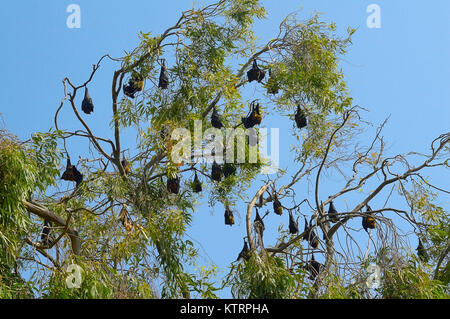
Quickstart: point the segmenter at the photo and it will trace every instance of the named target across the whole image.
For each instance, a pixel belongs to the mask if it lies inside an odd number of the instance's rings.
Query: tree
[[[449,218],[445,210],[434,203],[437,191],[448,195],[448,190],[432,184],[422,173],[427,168],[444,170],[449,168],[450,133],[443,134],[431,142],[431,152],[418,159],[417,153],[386,157],[381,123],[368,147],[357,146],[356,137],[369,125],[363,118],[364,108],[352,104],[338,61],[350,44],[354,29],[349,28],[347,37],[338,37],[334,24],[323,23],[317,14],[300,23],[293,14],[280,23],[278,36],[263,45],[257,43],[251,28],[254,21],[267,14],[257,0],[221,0],[216,3],[184,12],[176,23],[160,35],[140,32],[140,45],[119,60],[107,55],[100,58],[84,83],[74,84],[68,76],[62,80],[64,94],[54,116],[54,130],[35,134],[31,140],[22,142],[3,131],[0,143],[0,228],[1,261],[0,293],[2,297],[88,298],[93,297],[130,298],[216,297],[216,291],[226,286],[231,287],[233,296],[243,298],[314,298],[423,297],[436,298],[449,297]],[[246,240],[249,250],[239,262],[233,264],[221,287],[214,283],[215,268],[192,273],[188,266],[198,264],[199,253],[193,242],[184,236],[191,222],[199,194],[198,179],[212,206],[231,210],[251,184],[261,179],[258,172],[269,164],[261,155],[256,163],[214,163],[223,174],[220,178],[211,173],[211,163],[196,162],[190,157],[200,151],[189,142],[192,153],[182,151],[183,162],[176,159],[183,135],[172,134],[180,127],[193,133],[195,120],[205,129],[253,126],[271,109],[286,116],[286,122],[304,128],[294,130],[298,142],[292,153],[293,171],[263,177],[264,185],[250,199],[246,214]],[[113,139],[97,136],[85,119],[95,106],[87,91],[96,87],[96,73],[107,58],[119,66],[112,76],[111,99]],[[278,242],[269,244],[264,242],[264,221],[271,209],[251,222],[256,212],[271,206],[275,199],[281,204],[281,214],[290,213],[297,224],[301,216],[310,224],[304,231],[292,234],[280,228]],[[412,254],[405,238],[388,213],[402,217],[424,242],[419,258]],[[249,115],[245,117],[250,103],[243,97],[251,77],[248,70],[259,85],[267,89],[266,95],[256,97]],[[333,172],[341,172],[343,184],[335,193],[325,198],[321,190],[324,178]],[[72,131],[60,127],[60,109],[69,106],[82,128]],[[74,263],[83,269],[79,290],[68,288],[66,267]],[[374,261],[380,269],[380,285],[376,290],[367,288],[367,265]],[[361,230],[360,220],[365,220],[369,240],[364,252],[353,235]],[[326,206],[345,197],[355,202],[350,209],[328,212]],[[70,145],[80,140],[89,148],[89,154],[76,161]],[[122,145],[121,135],[126,128],[136,134],[136,146]],[[304,180],[313,184],[312,194],[300,194],[295,191]],[[402,199],[408,210],[387,205]],[[249,138],[244,147],[246,158],[250,157],[252,146]],[[22,278],[26,269],[34,269],[29,283]],[[369,208],[378,197],[383,197],[384,206]],[[61,173],[73,187],[64,191]],[[361,191],[368,185],[374,188],[370,194],[362,196]],[[85,91],[82,105],[77,104],[75,97]],[[288,183],[278,187],[283,178],[290,178]],[[212,114],[222,125],[211,123]],[[376,254],[368,255],[373,244]],[[233,141],[229,150],[238,148]],[[347,246],[337,245],[345,239]],[[61,172],[60,165],[68,161]],[[308,221],[305,212],[309,208]]]

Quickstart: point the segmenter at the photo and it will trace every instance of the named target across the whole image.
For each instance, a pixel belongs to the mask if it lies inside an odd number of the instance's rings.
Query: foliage
[[[304,285],[304,278],[305,272],[299,268],[294,271],[289,271],[283,261],[280,257],[272,257],[267,255],[263,257],[257,254],[252,254],[250,260],[233,266],[226,281],[231,283],[233,297],[238,298],[261,299],[274,299],[297,298],[306,297]],[[267,257],[267,260],[262,259]]]
[[[430,271],[428,266],[421,264],[417,258],[413,258],[409,260],[397,261],[395,263],[390,259],[388,265],[386,265],[382,279],[382,285],[379,291],[383,298],[394,299],[402,298],[403,299],[436,299],[449,298],[448,281],[446,286],[443,282],[436,280],[432,280],[430,277]]]
[[[20,248],[20,237],[26,233],[30,223],[29,219],[26,214],[23,204],[23,200],[27,198],[33,190],[38,177],[38,169],[36,163],[31,160],[16,140],[2,132],[0,139],[0,223],[0,261],[2,265],[7,265],[12,266]]]
[[[412,162],[407,155],[387,156],[381,132],[385,122],[377,129],[375,138],[365,147],[356,142],[368,123],[362,119],[363,108],[353,105],[339,62],[350,46],[355,29],[349,28],[342,38],[333,23],[324,23],[318,14],[302,21],[292,14],[280,23],[278,35],[265,44],[260,43],[252,28],[255,22],[268,14],[258,0],[220,0],[216,3],[183,12],[179,20],[160,35],[140,31],[140,44],[118,60],[106,55],[99,60],[86,82],[76,86],[67,76],[63,81],[64,95],[54,117],[56,130],[34,134],[30,140],[22,142],[2,131],[0,138],[0,298],[215,298],[227,286],[237,298],[449,298],[448,248],[450,228],[448,212],[438,204],[438,188],[420,174],[423,168],[448,169],[450,134],[444,134],[433,141],[430,152],[423,163]],[[294,127],[294,112],[300,105],[308,120],[307,128],[292,132],[298,143],[292,146],[292,167],[273,178],[259,174],[270,163],[259,154],[256,163],[249,162],[251,146],[245,141],[245,163],[236,163],[236,174],[212,182],[210,162],[190,162],[190,155],[179,164],[170,153],[180,140],[171,135],[174,129],[184,128],[187,136],[200,124],[206,139],[189,145],[195,155],[227,130],[213,131],[210,116],[213,109],[217,111],[225,128],[239,127],[253,100],[247,100],[249,88],[246,73],[255,58],[266,73],[265,82],[256,84],[266,89],[276,84],[279,94],[259,96],[264,121],[269,121],[272,113],[279,114]],[[247,237],[251,252],[250,260],[233,263],[221,286],[216,279],[219,271],[215,265],[202,265],[198,247],[187,236],[202,197],[219,212],[240,202],[248,202]],[[113,60],[118,68],[112,75],[112,116],[109,124],[114,139],[96,136],[81,115],[75,99],[80,90],[108,84],[96,83],[96,73],[106,57]],[[271,206],[275,194],[282,203],[284,214],[290,213],[301,221],[307,217],[312,228],[318,235],[320,246],[315,248],[299,234],[289,234],[280,227],[276,244],[268,246],[255,224],[248,222],[255,207]],[[403,218],[422,240],[430,257],[427,263],[415,257],[388,212]],[[369,234],[367,248],[353,238],[362,228],[352,223],[361,219],[364,207],[380,196],[385,203],[373,212],[378,227]],[[325,206],[345,195],[355,207],[339,211],[340,222],[333,225],[327,217]],[[59,178],[68,157],[83,175],[83,182],[78,186]],[[381,286],[375,291],[366,286],[367,266],[371,261],[382,266]],[[59,128],[60,109],[68,105],[82,128],[74,131]],[[342,176],[343,187],[326,199],[320,191],[323,177]],[[81,288],[72,289],[67,286],[67,267],[73,264],[83,268]],[[145,84],[134,99],[120,93],[128,79],[142,79]],[[169,86],[165,90],[156,85],[162,65],[168,66]],[[75,157],[73,138],[81,139],[90,151]],[[319,276],[311,276],[310,266],[313,254],[321,259]],[[191,189],[194,172],[202,179],[203,194],[197,194]],[[176,176],[180,179],[179,193],[167,190],[167,178]],[[265,178],[266,188],[256,195],[247,194],[250,187]],[[50,244],[41,239],[44,220],[51,223]],[[125,130],[136,136],[135,145],[125,145],[121,138]],[[404,205],[400,208],[388,207],[392,194]],[[300,195],[299,184],[310,185],[313,190]],[[392,188],[389,196],[381,192],[390,184]],[[81,242],[80,252],[74,249],[77,239]]]

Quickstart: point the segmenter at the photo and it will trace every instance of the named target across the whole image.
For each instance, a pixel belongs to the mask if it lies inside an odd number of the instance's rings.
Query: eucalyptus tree
[[[437,191],[447,196],[449,191],[433,184],[422,175],[423,169],[446,170],[450,156],[450,132],[435,138],[428,154],[386,155],[381,123],[367,146],[356,145],[356,137],[369,125],[364,118],[367,110],[354,104],[348,92],[339,61],[349,47],[355,29],[349,28],[346,36],[339,36],[334,23],[324,23],[317,14],[300,22],[295,14],[287,16],[275,30],[276,36],[265,43],[259,43],[253,29],[254,22],[267,14],[258,0],[221,0],[215,3],[183,12],[177,21],[160,34],[140,32],[140,44],[120,59],[107,54],[99,59],[83,83],[74,83],[68,76],[62,80],[62,97],[54,116],[54,128],[23,142],[3,132],[0,147],[0,222],[1,295],[7,297],[58,297],[164,298],[189,297],[215,298],[218,290],[231,287],[232,296],[242,298],[371,297],[373,292],[367,285],[367,265],[373,261],[379,266],[381,280],[376,296],[385,297],[448,297],[449,220],[447,212],[434,203]],[[271,113],[281,114],[288,125],[296,126],[293,132],[297,142],[290,153],[293,171],[280,171],[276,176],[260,174],[270,164],[260,153],[257,162],[215,163],[221,174],[212,171],[211,163],[197,159],[206,142],[190,143],[191,152],[183,153],[183,161],[174,160],[174,150],[182,137],[172,133],[181,127],[193,133],[199,123],[203,132],[215,128],[225,134],[227,129],[266,125]],[[206,196],[220,214],[227,211],[229,224],[234,205],[247,199],[245,244],[239,261],[230,265],[228,276],[218,285],[213,269],[191,270],[199,261],[198,247],[185,236],[195,213],[199,196]],[[99,117],[95,100],[88,94],[103,85],[110,86],[110,137],[97,135],[86,119]],[[290,233],[280,228],[277,242],[264,243],[264,220],[268,214],[290,215]],[[412,253],[390,214],[401,217],[420,237],[423,243],[419,259]],[[331,195],[321,192],[322,181],[333,171],[342,173],[342,186]],[[355,239],[354,220],[368,222],[369,245],[362,248]],[[96,74],[108,60],[116,66],[109,83],[97,83]],[[72,131],[60,125],[62,108],[71,110],[79,128]],[[65,271],[73,263],[81,268],[80,289],[69,289],[78,279]],[[337,206],[327,211],[328,206],[344,197],[353,199],[353,206],[347,209]],[[246,99],[251,80],[265,91],[262,95]],[[295,188],[305,181],[313,184],[313,191],[302,195]],[[122,139],[124,130],[135,133],[135,145],[126,145]],[[408,208],[390,206],[394,192]],[[253,150],[250,136],[243,145],[247,160]],[[78,158],[73,149],[80,144],[90,151]],[[258,181],[264,185],[253,195],[245,192]],[[369,208],[377,197],[385,198],[385,206]],[[366,185],[373,185],[373,191],[363,196],[361,192]],[[21,277],[25,272],[32,273],[27,283]],[[309,223],[303,232],[299,219]],[[375,254],[369,254],[371,243],[375,248]],[[83,103],[76,98],[84,93]],[[108,124],[102,111],[102,123]]]

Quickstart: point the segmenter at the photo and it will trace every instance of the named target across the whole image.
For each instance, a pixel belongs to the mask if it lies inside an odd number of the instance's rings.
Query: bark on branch
[[[45,207],[35,202],[24,201],[24,204],[27,210],[31,213],[63,227],[66,227],[68,235],[71,241],[72,252],[76,255],[80,255],[81,241],[78,232],[74,229],[66,224],[66,222],[61,216],[57,215]]]

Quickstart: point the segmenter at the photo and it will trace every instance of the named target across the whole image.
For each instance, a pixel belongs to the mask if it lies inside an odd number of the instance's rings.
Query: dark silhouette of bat
[[[294,234],[298,233],[298,224],[295,220],[291,212],[289,212],[289,232],[290,234]]]
[[[202,191],[202,185],[197,175],[197,172],[195,172],[194,180],[192,184],[192,188],[195,193],[203,192]]]
[[[142,78],[139,74],[135,73],[133,73],[131,78],[129,79],[128,84],[124,84],[123,87],[123,91],[125,95],[131,98],[134,98],[136,93],[143,90],[143,87],[144,83]]]
[[[302,239],[307,241],[309,237],[309,229],[308,222],[305,216],[304,217],[305,224],[304,228],[303,237]]]
[[[212,166],[212,170],[211,175],[212,179],[218,182],[220,182],[222,178],[222,168],[214,161]]]
[[[338,213],[334,205],[333,201],[330,201],[328,213],[328,217],[329,217],[331,221],[335,223],[339,221]]]
[[[429,258],[429,257],[426,251],[420,238],[419,237],[418,242],[419,240],[418,245],[416,249],[417,250],[417,254],[419,257],[423,262],[427,262]]]
[[[310,273],[309,279],[314,280],[318,276],[321,271],[323,267],[323,265],[315,260],[314,254],[312,254],[312,257],[308,264],[308,267],[307,267]]]
[[[312,248],[316,249],[318,248],[319,240],[317,234],[313,231],[311,227],[308,223],[306,219],[306,217],[304,217],[305,221],[304,235],[303,238],[304,240],[308,241]]]
[[[130,79],[128,83],[123,85],[123,91],[125,95],[129,97],[134,99],[135,98],[135,94],[137,91],[131,79]]]
[[[306,116],[304,112],[300,107],[300,105],[297,105],[297,110],[295,114],[295,122],[298,128],[300,129],[307,126],[307,120]]]
[[[252,125],[252,124],[248,119],[247,117],[243,117],[242,119],[241,117],[241,120],[243,124],[246,129],[253,127],[255,125]]]
[[[51,224],[48,220],[44,220],[44,224],[43,229],[41,235],[41,243],[44,245],[48,246],[50,243]]]
[[[282,215],[283,209],[281,203],[278,199],[277,194],[274,195],[273,207],[274,213],[278,215]]]
[[[162,61],[161,69],[159,79],[158,87],[162,89],[167,89],[168,87],[169,81],[169,77],[167,69],[165,63],[165,59],[160,60]]]
[[[244,245],[240,253],[239,253],[238,257],[236,261],[240,261],[238,260],[243,259],[246,261],[248,261],[250,258],[250,251],[247,243],[244,237]]]
[[[252,68],[247,72],[248,82],[251,82],[255,80],[258,82],[260,82],[264,79],[265,75],[265,72],[258,67],[256,59],[253,60]]]
[[[233,213],[230,209],[228,205],[227,204],[225,211],[224,218],[225,216],[225,224],[228,225],[232,226],[234,223],[234,218]]]
[[[215,128],[220,129],[224,126],[223,125],[221,121],[217,111],[215,107],[214,106],[213,111],[211,117],[211,125]]]
[[[269,70],[269,78],[267,81],[266,88],[267,86],[267,93],[275,95],[278,94],[279,90],[279,86],[276,80],[272,75],[272,72],[270,68]]]
[[[259,103],[256,103],[252,102],[251,110],[247,117],[241,118],[241,120],[245,128],[248,129],[260,124],[262,120],[262,116],[260,112],[260,107]]]
[[[70,158],[67,158],[66,170],[63,173],[61,177],[61,179],[68,181],[75,181],[76,183],[76,187],[78,187],[80,183],[81,183],[83,179],[83,175],[78,171],[76,167],[71,164]]]
[[[70,158],[67,158],[66,170],[63,173],[61,177],[61,179],[68,181],[75,181],[75,179],[73,171],[73,167],[71,163]]]
[[[317,249],[319,244],[319,239],[316,233],[317,232],[312,231],[311,233],[309,242],[312,248]]]
[[[376,223],[375,219],[371,216],[372,214],[372,210],[369,205],[366,204],[366,212],[365,216],[362,217],[362,226],[367,233],[368,231],[368,229],[375,229],[376,227]]]
[[[174,177],[176,178],[168,178],[167,181],[167,189],[170,193],[177,194],[179,193],[180,185],[180,181],[178,176]]]
[[[79,172],[75,166],[72,167],[74,175],[75,178],[76,186],[77,188],[79,185],[83,180],[83,175]]]
[[[222,169],[224,177],[226,178],[232,175],[235,175],[236,171],[236,166],[232,163],[225,163]]]
[[[85,88],[85,93],[84,98],[82,102],[82,111],[87,114],[89,114],[94,111],[94,106],[90,94],[89,94],[87,86]]]

